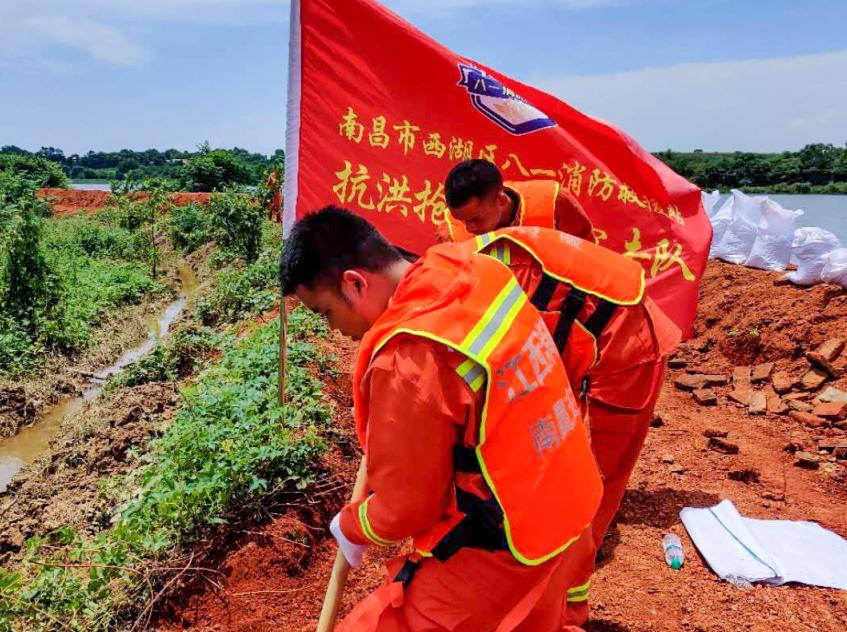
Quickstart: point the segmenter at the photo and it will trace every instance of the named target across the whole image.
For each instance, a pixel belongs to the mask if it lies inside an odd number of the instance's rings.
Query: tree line
[[[816,143],[807,145],[797,152],[767,153],[735,152],[731,153],[705,152],[701,150],[690,152],[663,151],[654,154],[678,173],[706,190],[717,189],[726,190],[734,188],[754,193],[847,193],[847,145],[840,147],[829,144]]]
[[[46,161],[58,167],[67,178],[74,180],[98,179],[108,181],[121,181],[140,182],[152,178],[171,182],[174,188],[190,191],[219,191],[226,187],[236,185],[256,186],[265,179],[272,168],[281,168],[284,158],[283,150],[279,149],[269,156],[259,153],[252,153],[242,148],[224,149],[212,149],[208,143],[203,143],[194,151],[184,151],[173,149],[162,151],[151,149],[140,151],[125,149],[113,152],[100,152],[90,151],[84,154],[65,154],[63,150],[55,147],[43,147],[34,153],[12,145],[0,147],[0,164],[14,159],[19,166],[28,163],[35,165]]]
[[[147,149],[142,151],[124,149],[114,152],[94,152],[66,155],[60,148],[43,147],[35,153],[13,146],[0,147],[0,167],[6,155],[53,163],[70,179],[126,180],[140,182],[150,177],[171,181],[176,188],[192,191],[216,191],[232,185],[259,185],[273,167],[281,169],[284,157],[283,150],[278,149],[270,156],[241,149],[212,149],[206,142],[193,151]],[[738,152],[706,152],[698,149],[691,152],[662,151],[654,154],[675,171],[704,189],[739,189],[749,192],[822,193],[847,193],[847,146],[817,143],[808,145],[796,152],[766,153]]]

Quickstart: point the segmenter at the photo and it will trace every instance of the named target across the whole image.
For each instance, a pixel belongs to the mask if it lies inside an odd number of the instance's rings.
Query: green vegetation
[[[22,182],[18,183],[35,188],[48,187],[68,187],[69,179],[58,164],[39,155],[20,153],[6,153],[4,148],[0,152],[0,188],[8,188],[10,184],[3,181],[16,176],[20,178]],[[18,197],[23,191],[17,191]]]
[[[760,192],[783,193],[847,193],[847,146],[841,148],[828,144],[811,144],[796,152],[761,154],[744,152],[724,153],[711,153],[698,150],[690,153],[669,150],[654,154],[674,170],[704,189],[724,189],[737,188],[751,193]]]
[[[321,384],[308,368],[321,360],[319,351],[306,337],[326,330],[317,316],[299,309],[290,320],[288,402],[285,412],[279,402],[277,388],[279,322],[256,327],[239,339],[230,333],[216,341],[224,350],[222,360],[201,373],[195,384],[182,391],[182,404],[171,426],[138,459],[138,467],[113,487],[124,491],[112,526],[89,538],[65,528],[28,541],[22,565],[14,571],[0,571],[0,629],[107,631],[131,620],[144,622],[150,615],[164,587],[190,563],[189,545],[234,520],[258,513],[262,503],[279,494],[306,487],[313,480],[316,462],[325,447],[320,435],[332,413],[321,395]]]
[[[92,330],[106,315],[122,305],[139,302],[151,294],[164,291],[165,286],[153,280],[149,269],[150,247],[138,231],[121,224],[120,215],[105,214],[89,218],[45,219],[45,203],[34,196],[34,184],[17,175],[8,175],[0,187],[0,332],[0,374],[15,376],[32,371],[47,353],[76,353],[92,343]]]
[[[257,185],[265,179],[269,170],[283,161],[283,150],[277,150],[270,157],[257,153],[252,153],[240,148],[226,149],[211,149],[207,143],[203,143],[193,152],[171,149],[161,152],[152,148],[144,151],[122,150],[115,152],[89,152],[83,155],[74,154],[66,156],[62,150],[54,147],[42,147],[39,151],[32,153],[14,146],[0,147],[0,173],[4,168],[4,161],[26,161],[51,167],[56,178],[37,186],[67,186],[67,177],[77,180],[123,181],[140,182],[148,178],[156,178],[168,180],[183,190],[196,191],[219,191],[231,185]]]

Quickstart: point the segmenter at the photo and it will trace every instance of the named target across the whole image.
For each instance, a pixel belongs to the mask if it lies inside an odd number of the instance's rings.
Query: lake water
[[[103,190],[110,191],[112,186],[108,183],[83,183],[71,182],[71,189],[82,190]]]
[[[800,209],[804,210],[804,214],[797,219],[797,226],[817,226],[827,229],[838,236],[843,245],[847,246],[847,195],[814,195],[792,194],[766,194],[771,198],[787,209],[795,210]],[[722,194],[716,210],[728,198],[730,194]]]

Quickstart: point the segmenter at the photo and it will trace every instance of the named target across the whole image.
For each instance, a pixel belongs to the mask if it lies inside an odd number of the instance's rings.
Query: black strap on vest
[[[547,311],[551,299],[560,282],[547,274],[543,274],[542,278],[531,299],[531,302],[536,309],[540,311]]]
[[[587,296],[584,292],[575,288],[571,288],[560,308],[560,317],[555,329],[553,337],[556,347],[562,354],[573,325],[586,300]]]
[[[503,523],[503,512],[494,496],[487,500],[483,500],[475,495],[456,487],[457,504],[458,508],[466,516],[452,530],[445,535],[431,551],[434,557],[445,562],[461,549],[465,547],[478,548],[491,551],[504,550],[508,549]]]
[[[585,323],[585,327],[595,339],[599,339],[600,335],[610,321],[617,308],[616,304],[601,299],[598,302],[594,311]]]
[[[401,582],[404,588],[408,587],[409,584],[413,578],[420,564],[420,563],[407,558],[402,567],[394,579],[395,582]]]

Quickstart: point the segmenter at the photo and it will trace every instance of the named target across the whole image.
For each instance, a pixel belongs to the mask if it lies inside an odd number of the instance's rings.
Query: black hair
[[[314,288],[317,283],[330,283],[335,287],[339,287],[342,273],[351,269],[380,270],[402,258],[401,254],[389,244],[371,223],[345,209],[330,205],[305,216],[295,223],[289,236],[285,241],[280,261],[279,275],[282,294],[286,296],[294,292],[297,286]]]
[[[498,167],[489,161],[482,159],[470,159],[459,163],[448,174],[445,184],[445,195],[447,203],[450,208],[459,208],[463,206],[473,197],[484,197],[500,189],[503,184],[503,179]]]

